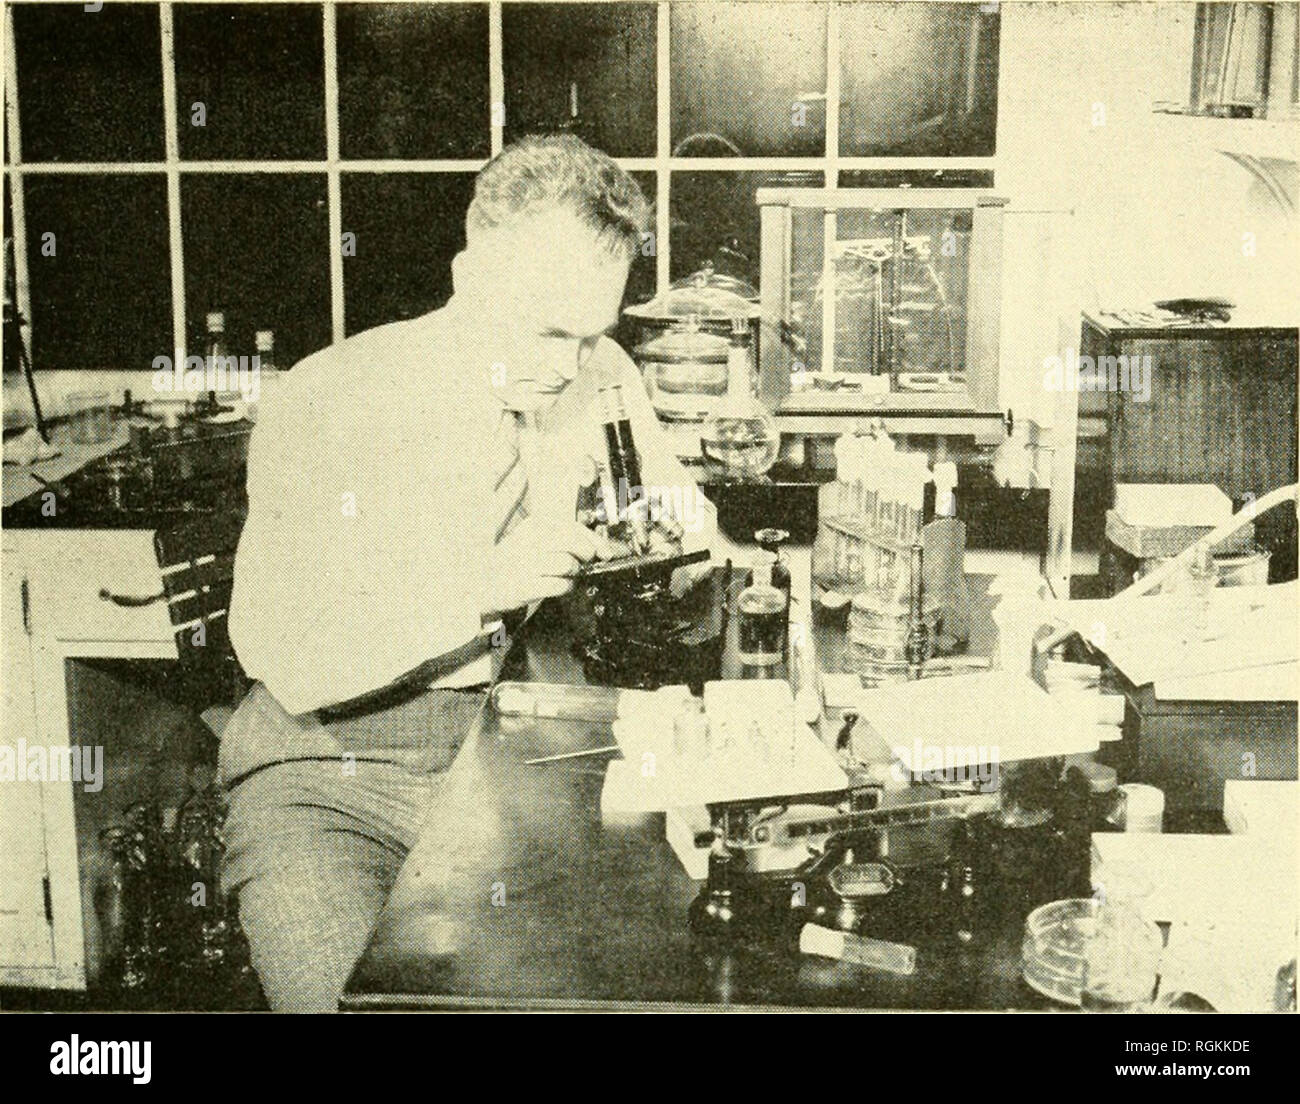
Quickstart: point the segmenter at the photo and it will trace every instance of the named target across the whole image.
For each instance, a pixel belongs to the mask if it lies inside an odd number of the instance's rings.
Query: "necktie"
[[[508,408],[503,411],[497,431],[498,449],[498,461],[494,483],[494,515],[498,520],[494,541],[498,543],[521,521],[528,516],[530,454],[534,446],[533,428],[529,423],[529,414]]]

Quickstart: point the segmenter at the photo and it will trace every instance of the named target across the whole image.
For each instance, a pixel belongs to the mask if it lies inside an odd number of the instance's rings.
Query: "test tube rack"
[[[814,549],[813,577],[822,587],[853,599],[847,629],[846,663],[868,686],[915,677],[928,654],[931,633],[926,632],[920,594],[921,546],[925,486],[933,479],[925,455],[899,452],[881,428],[873,427],[866,435],[841,438],[836,447],[836,481],[820,488],[818,537]]]
[[[836,446],[837,478],[819,489],[818,530],[812,576],[824,588],[848,595],[858,595],[874,583],[881,571],[902,570],[910,561],[911,547],[921,539],[925,485],[933,479],[924,454],[897,452],[884,430],[875,427],[862,436],[842,436]]]

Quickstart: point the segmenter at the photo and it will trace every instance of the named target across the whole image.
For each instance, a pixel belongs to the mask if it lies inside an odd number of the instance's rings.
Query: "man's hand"
[[[597,534],[576,522],[529,517],[517,525],[494,549],[488,565],[484,614],[501,614],[543,599],[567,593],[572,588],[573,578],[581,564],[596,559],[606,559],[613,555],[609,543]]]

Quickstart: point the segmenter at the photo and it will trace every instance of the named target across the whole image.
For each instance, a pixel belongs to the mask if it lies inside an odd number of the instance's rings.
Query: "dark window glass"
[[[825,153],[826,7],[823,3],[674,3],[671,10],[671,55],[672,145],[679,156],[819,156]]]
[[[452,293],[450,261],[463,248],[465,216],[473,191],[474,174],[374,174],[346,172],[342,178],[343,232],[355,234],[355,256],[344,256],[345,314],[348,334],[400,319],[414,318],[442,304]]]
[[[506,97],[506,139],[511,140],[530,133],[570,130],[593,145],[615,156],[654,156],[656,144],[656,13],[651,4],[529,4],[506,4],[503,11],[503,43]]]
[[[654,297],[656,285],[657,263],[656,252],[665,245],[660,243],[655,215],[656,207],[657,178],[654,172],[637,171],[630,174],[639,184],[650,206],[651,219],[649,240],[644,242],[632,262],[624,298],[624,305],[642,303]]]
[[[356,159],[425,159],[486,158],[490,153],[489,128],[488,16],[486,4],[426,5],[428,4],[340,4],[337,17],[340,96],[341,155]]]
[[[233,354],[253,355],[255,330],[274,330],[277,362],[285,367],[331,341],[327,188],[323,174],[191,174],[182,177],[182,218],[189,352],[202,352],[207,312],[220,309],[225,315],[226,335]]]
[[[899,169],[895,170],[841,170],[839,174],[840,186],[848,188],[947,188],[970,187],[983,188],[992,187],[994,183],[993,170],[939,169]]]
[[[154,357],[173,353],[165,177],[161,174],[35,175],[24,180],[28,265],[31,290],[33,365],[39,370],[54,368],[104,368],[148,370]]]
[[[672,174],[670,201],[671,213],[671,275],[674,280],[692,274],[711,261],[716,271],[744,280],[757,289],[759,285],[760,213],[755,201],[759,187],[822,188],[824,180],[821,172],[679,171]]]
[[[191,160],[254,159],[323,159],[325,152],[323,72],[323,15],[319,5],[300,3],[250,5],[224,4],[178,4],[174,10],[180,155]],[[195,103],[204,105],[203,125],[197,125]]]
[[[159,14],[155,4],[105,4],[100,11],[86,12],[83,4],[21,4],[13,6],[23,158],[30,161],[155,161],[164,157],[162,79]]]
[[[845,156],[991,156],[994,152],[997,93],[999,19],[995,6],[955,3],[863,3],[841,5],[841,76],[840,153]]]

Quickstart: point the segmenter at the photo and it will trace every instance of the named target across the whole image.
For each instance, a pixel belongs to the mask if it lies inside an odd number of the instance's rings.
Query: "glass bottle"
[[[130,866],[129,853],[130,847],[126,829],[118,824],[100,831],[100,842],[107,856],[108,874],[95,891],[95,903],[101,928],[101,936],[106,958],[113,963],[115,980],[124,988],[135,989],[145,984],[148,975],[139,959],[138,938],[133,926],[136,921],[133,911],[137,903],[132,899],[134,875]]]
[[[274,332],[270,330],[260,330],[255,332],[255,350],[258,366],[261,371],[278,371],[274,347]]]
[[[772,568],[772,585],[783,591],[789,605],[792,583],[792,578],[789,568],[781,554],[781,547],[789,538],[789,533],[784,530],[772,528],[763,528],[755,532],[754,538],[760,549],[771,554],[774,558]],[[754,581],[752,569],[746,580],[747,586]]]
[[[211,365],[215,363],[215,358],[225,358],[230,354],[225,334],[225,326],[224,313],[220,311],[209,311],[206,316],[206,326],[207,334],[205,344],[205,354],[208,359],[207,363]]]
[[[218,793],[211,788],[191,794],[178,812],[176,836],[184,878],[182,884],[191,890],[190,904],[196,908],[199,928],[198,961],[208,968],[219,966],[225,960],[228,928],[225,918],[225,900],[220,887],[220,865],[222,850],[220,831],[224,813]],[[202,904],[196,904],[192,895],[195,888],[201,886],[203,890]]]
[[[743,678],[782,678],[787,642],[788,608],[786,595],[771,583],[775,554],[765,551],[759,553],[753,571],[753,582],[742,590],[736,602],[739,619],[739,656]]]
[[[728,356],[728,389],[715,410],[706,420],[701,429],[701,452],[707,475],[714,480],[733,481],[752,480],[764,475],[776,461],[780,443],[780,436],[774,419],[752,392],[749,325],[742,317],[733,320]]]

